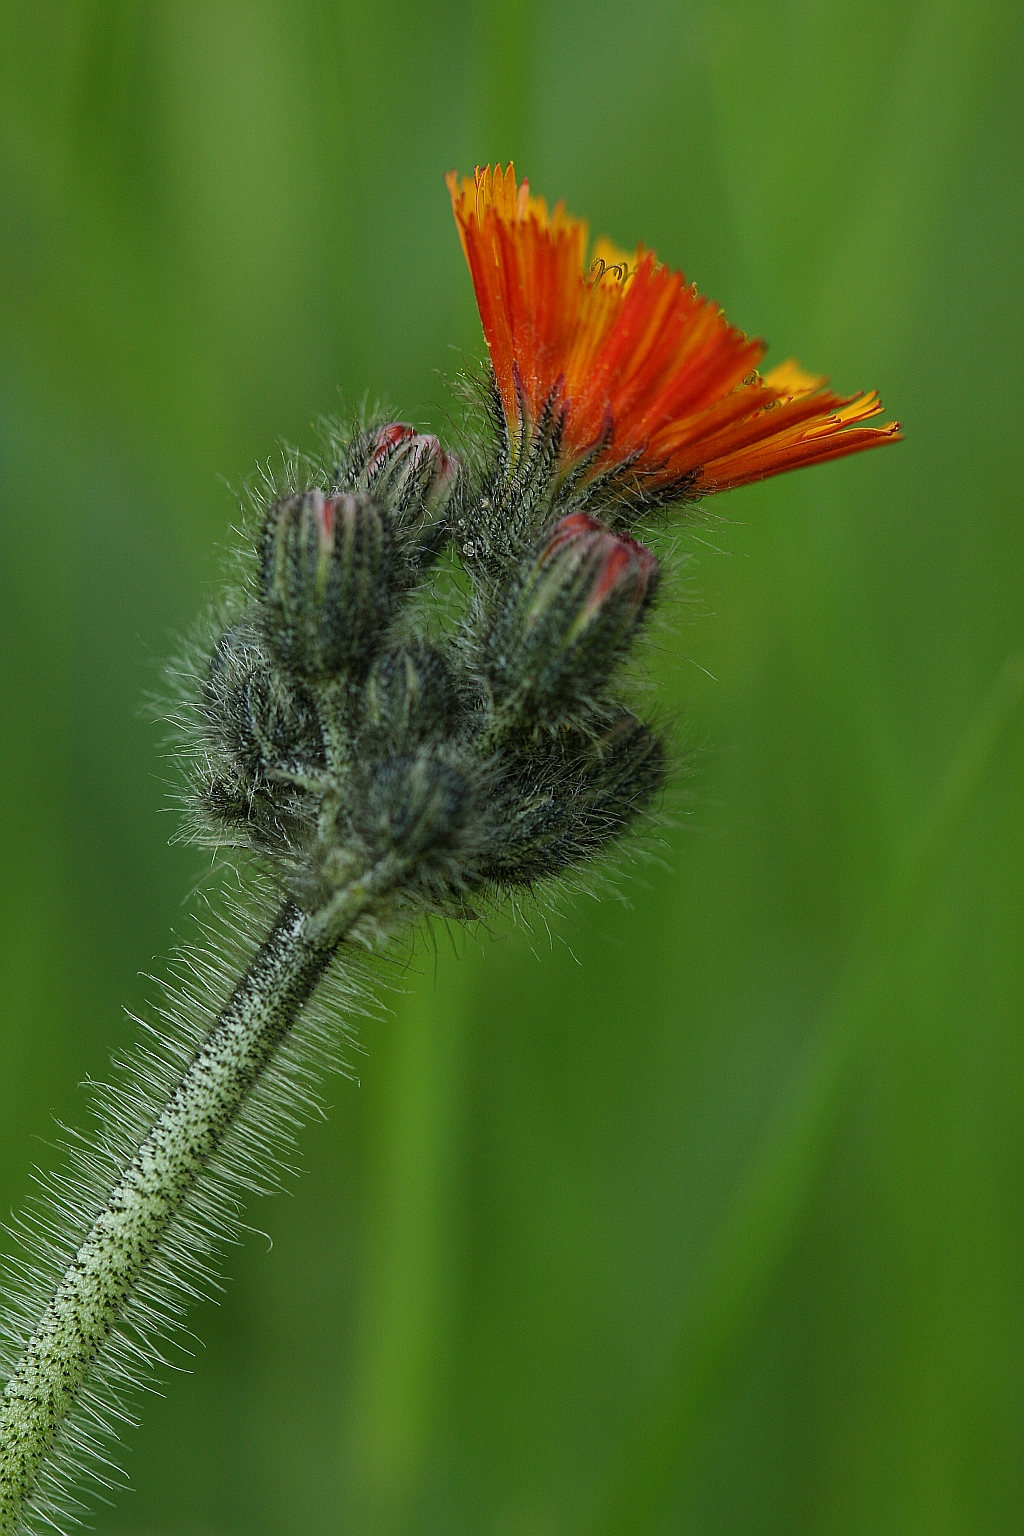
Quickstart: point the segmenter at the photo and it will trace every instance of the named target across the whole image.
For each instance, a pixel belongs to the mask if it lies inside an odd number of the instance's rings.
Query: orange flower
[[[476,171],[474,178],[446,177],[460,238],[468,262],[498,391],[512,442],[553,413],[560,423],[562,458],[571,464],[589,456],[585,478],[627,465],[647,488],[698,494],[742,485],[790,469],[854,453],[899,439],[898,422],[874,429],[860,425],[883,410],[875,393],[839,396],[791,361],[762,376],[755,372],[766,347],[728,324],[720,309],[639,245],[631,257],[599,239],[587,259],[587,224],[529,194],[528,181],[517,186],[512,165]]]

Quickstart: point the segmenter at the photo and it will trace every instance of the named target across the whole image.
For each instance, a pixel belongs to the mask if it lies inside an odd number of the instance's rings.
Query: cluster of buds
[[[466,913],[480,897],[536,882],[588,859],[647,806],[663,779],[663,745],[615,693],[618,667],[636,637],[657,588],[658,564],[647,548],[581,511],[544,519],[484,565],[460,555],[466,542],[485,545],[492,487],[505,469],[496,460],[473,475],[433,437],[393,423],[334,436],[330,457],[306,487],[292,487],[265,506],[254,556],[257,577],[244,606],[215,638],[197,690],[201,766],[192,785],[206,838],[248,846],[269,864],[295,902],[313,912],[374,871],[382,892],[377,917],[392,907]],[[438,625],[431,587],[444,549],[464,562],[469,592],[458,624]]]
[[[640,245],[631,256],[600,240],[589,252],[586,225],[532,195],[510,166],[447,179],[490,359],[478,425],[461,460],[428,435],[396,422],[334,434],[327,459],[262,502],[248,580],[224,604],[225,618],[190,668],[192,710],[185,712],[194,836],[211,846],[240,845],[260,859],[285,896],[276,922],[205,1034],[169,1041],[166,1062],[144,1050],[132,1094],[113,1088],[108,1103],[136,1117],[79,1153],[79,1178],[57,1177],[52,1229],[59,1233],[78,1196],[88,1233],[70,1258],[45,1248],[37,1289],[45,1307],[0,1400],[0,1529],[22,1529],[24,1509],[57,1529],[45,1495],[54,1447],[68,1446],[72,1465],[100,1443],[102,1397],[75,1401],[102,1351],[118,1346],[130,1363],[160,1357],[147,1339],[195,1290],[160,1292],[175,1265],[195,1263],[202,1277],[218,1224],[217,1180],[235,1211],[239,1186],[252,1187],[251,1150],[264,1160],[280,1046],[346,935],[372,940],[421,911],[470,917],[487,898],[534,886],[593,858],[649,806],[664,778],[664,744],[629,707],[623,665],[657,593],[658,562],[627,530],[659,508],[900,440],[898,425],[866,426],[882,409],[874,392],[842,396],[791,360],[760,376],[764,344],[729,325],[719,308]],[[210,967],[188,960],[187,1018],[206,1005],[191,984]],[[112,1153],[116,1183],[108,1197],[94,1176]],[[289,1140],[296,1119],[290,1107],[281,1123]],[[247,1143],[245,1115],[261,1117]],[[18,1312],[8,1338],[23,1337]],[[443,552],[453,563],[437,582]]]
[[[199,818],[218,846],[231,836],[270,859],[295,901],[311,911],[358,884],[406,906],[466,912],[478,893],[532,884],[589,858],[649,805],[664,777],[663,744],[624,702],[621,666],[657,593],[658,562],[627,530],[659,508],[899,440],[898,425],[868,427],[882,407],[873,391],[843,397],[791,360],[760,376],[764,345],[729,324],[720,309],[641,246],[630,256],[599,240],[588,261],[586,224],[534,197],[509,166],[448,179],[456,224],[475,290],[490,361],[479,431],[465,463],[405,423],[390,423],[338,437],[326,464],[263,510],[258,589],[216,645],[200,690]],[[449,588],[469,594],[458,624],[430,622],[431,571],[446,548],[464,572]]]

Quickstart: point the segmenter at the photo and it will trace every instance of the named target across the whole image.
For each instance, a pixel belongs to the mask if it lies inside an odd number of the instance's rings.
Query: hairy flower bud
[[[454,688],[447,666],[439,653],[427,644],[382,653],[375,661],[367,680],[365,697],[366,721],[372,735],[382,745],[400,751],[444,735],[450,726],[454,699]]]
[[[437,521],[453,495],[462,468],[454,453],[447,453],[431,432],[420,432],[403,421],[391,421],[364,434],[358,443],[358,456],[362,462],[361,483],[404,521]]]
[[[558,721],[578,701],[600,690],[627,645],[654,594],[658,576],[658,562],[648,549],[627,537],[616,534],[591,516],[577,512],[562,519],[545,533],[521,565],[486,643],[485,665],[498,707],[506,705],[523,720]]]
[[[547,736],[528,753],[510,755],[487,803],[491,824],[484,861],[486,875],[500,885],[529,885],[590,856],[645,810],[664,780],[665,754],[663,742],[642,722],[624,710],[596,731],[572,728]]]
[[[381,765],[372,778],[366,800],[364,834],[381,852],[393,851],[409,861],[419,861],[431,853],[448,851],[456,846],[470,807],[470,790],[465,776],[450,764],[424,752],[415,755],[391,758]]]
[[[327,498],[317,489],[283,498],[271,507],[264,532],[262,577],[263,621],[267,641],[279,661],[299,676],[329,677],[367,662],[390,616],[394,595],[391,524],[376,501],[362,494],[341,494]]]
[[[620,830],[640,810],[647,806],[665,780],[665,750],[663,741],[643,722],[628,712],[621,712],[600,734],[586,741],[583,757],[584,780],[580,796],[580,810],[589,821],[597,842]]]
[[[204,714],[211,729],[210,750],[225,749],[234,768],[249,778],[256,778],[270,769],[295,768],[315,773],[324,763],[323,746],[315,706],[301,683],[272,671],[251,627],[241,623],[223,634],[212,656],[203,691]]]

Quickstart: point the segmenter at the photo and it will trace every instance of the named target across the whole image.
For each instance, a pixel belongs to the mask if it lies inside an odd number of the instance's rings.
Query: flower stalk
[[[372,883],[368,880],[352,891],[347,902],[335,899],[331,913],[306,914],[288,901],[237,988],[71,1260],[0,1399],[0,1532],[16,1532],[42,1467],[85,1381],[152,1257],[321,978],[344,934],[365,908]]]
[[[323,458],[294,461],[258,505],[234,587],[185,659],[172,720],[181,743],[188,838],[222,855],[233,847],[275,889],[279,916],[237,983],[202,954],[186,964],[216,980],[213,1007],[187,981],[155,1053],[139,1048],[125,1085],[106,1092],[107,1118],[95,1143],[81,1142],[38,1225],[56,1247],[27,1230],[27,1285],[1,1326],[16,1350],[0,1405],[0,1533],[4,1536],[77,1517],[79,1475],[94,1470],[112,1416],[125,1418],[119,1382],[137,1386],[160,1356],[152,1339],[177,1326],[215,1251],[239,1210],[238,1193],[274,1184],[275,1139],[296,1127],[295,1083],[309,1072],[289,1038],[345,940],[372,947],[425,915],[460,921],[589,863],[649,811],[665,779],[666,743],[634,710],[623,668],[659,593],[659,560],[630,532],[656,530],[655,513],[698,495],[897,440],[898,427],[863,427],[881,408],[874,395],[841,397],[791,363],[762,378],[753,369],[763,352],[642,247],[631,260],[599,242],[587,267],[585,225],[531,197],[510,169],[450,184],[456,221],[473,278],[491,362],[459,456],[403,421],[328,426]],[[464,603],[441,612],[432,576],[443,550],[462,564]]]

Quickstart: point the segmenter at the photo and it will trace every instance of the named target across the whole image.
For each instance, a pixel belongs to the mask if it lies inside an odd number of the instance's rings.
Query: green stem
[[[332,903],[329,916],[303,913],[289,901],[284,905],[273,928],[75,1252],[0,1399],[0,1533],[19,1531],[57,1438],[108,1339],[116,1329],[148,1265],[324,973],[338,944],[366,906],[377,884],[372,875]]]

